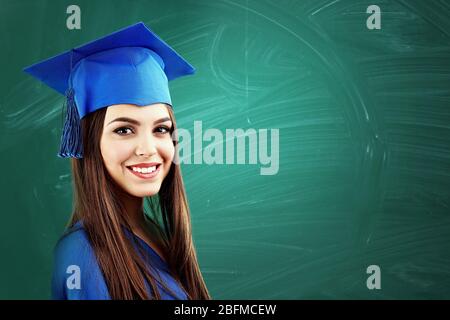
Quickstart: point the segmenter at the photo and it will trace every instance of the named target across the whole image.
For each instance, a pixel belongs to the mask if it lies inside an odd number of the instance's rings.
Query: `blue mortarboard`
[[[80,120],[86,115],[99,109],[110,105],[126,103],[143,106],[155,103],[164,103],[172,105],[167,81],[186,75],[194,73],[195,69],[175,51],[142,23],[142,21],[106,36],[25,68],[24,71],[35,77],[60,93],[66,96],[67,112],[58,156],[64,158],[73,157],[82,159],[83,153]]]

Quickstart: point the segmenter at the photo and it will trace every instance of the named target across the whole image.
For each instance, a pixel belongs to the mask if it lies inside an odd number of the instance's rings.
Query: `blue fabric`
[[[55,56],[34,64],[23,69],[23,71],[36,78],[63,95],[69,88],[69,80],[72,70],[82,59],[101,52],[124,47],[140,47],[149,49],[155,54],[152,54],[156,60],[162,60],[164,63],[164,71],[169,81],[185,75],[192,74],[195,72],[195,68],[184,59],[172,48],[162,40],[142,22],[139,22],[110,34],[62,53]],[[116,59],[117,55],[111,56],[111,58]],[[121,81],[126,84],[126,78]],[[140,64],[135,64],[138,69]],[[122,59],[126,61],[126,57]]]
[[[142,106],[158,103],[172,104],[170,96],[167,77],[164,71],[164,63],[160,57],[150,49],[138,47],[121,47],[97,53],[83,59],[75,66],[71,76],[72,86],[75,92],[75,100],[81,120],[86,115],[103,107],[116,104],[124,103]]]
[[[54,257],[54,263],[51,287],[52,295],[52,299],[63,300],[109,300],[110,296],[104,278],[86,234],[80,222],[78,222],[66,235],[62,237],[55,248]],[[144,241],[138,237],[134,236],[137,241],[142,245],[149,259],[148,261],[154,268],[166,285],[177,295],[175,296],[170,295],[162,286],[158,284],[158,288],[162,299],[169,300],[186,300],[187,296],[170,274],[168,266],[160,256]],[[70,288],[67,284],[68,278],[74,275],[73,270],[70,270],[71,266],[78,266],[80,273],[80,288]],[[126,232],[128,236],[133,236],[130,232]],[[148,289],[150,295],[150,286],[147,284]]]

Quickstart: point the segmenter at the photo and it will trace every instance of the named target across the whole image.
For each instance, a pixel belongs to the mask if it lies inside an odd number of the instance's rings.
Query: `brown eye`
[[[162,126],[158,127],[154,130],[157,132],[163,134],[168,133],[170,132],[170,128],[169,128],[165,126]]]
[[[129,130],[132,132],[132,129],[127,127],[123,127],[119,128],[113,131],[116,133],[120,135],[128,135],[125,133],[123,133],[124,131]]]

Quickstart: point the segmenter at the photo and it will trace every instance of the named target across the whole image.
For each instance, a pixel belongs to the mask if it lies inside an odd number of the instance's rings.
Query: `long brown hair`
[[[161,299],[151,268],[142,258],[142,246],[137,253],[135,247],[136,243],[124,234],[124,228],[131,230],[121,199],[125,191],[113,181],[104,165],[100,150],[100,142],[107,107],[86,115],[81,122],[84,155],[82,159],[71,159],[74,189],[74,209],[68,227],[81,220],[105,279],[111,299]],[[159,229],[166,260],[172,275],[177,280],[189,299],[211,299],[200,271],[192,238],[190,212],[179,164],[172,162],[171,167],[161,186],[159,193],[155,196],[145,198],[151,211],[153,218],[147,212],[147,216]],[[175,118],[171,107],[167,107],[173,124],[171,134],[176,128]],[[150,285],[153,295],[147,291],[146,281]],[[174,146],[178,139],[174,138]]]

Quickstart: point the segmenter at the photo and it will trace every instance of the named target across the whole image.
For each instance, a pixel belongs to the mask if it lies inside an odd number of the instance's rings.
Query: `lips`
[[[161,164],[156,163],[153,163],[149,164],[144,164],[129,166],[127,166],[127,169],[134,175],[140,178],[145,179],[150,179],[156,177],[159,173],[161,165]],[[145,170],[145,169],[150,167],[154,167],[156,166],[155,170],[151,172],[140,172],[133,170],[133,166],[135,168],[140,168]]]
[[[159,165],[162,163],[153,162],[151,163],[141,163],[128,166],[126,167],[133,167],[142,168],[146,168]]]

